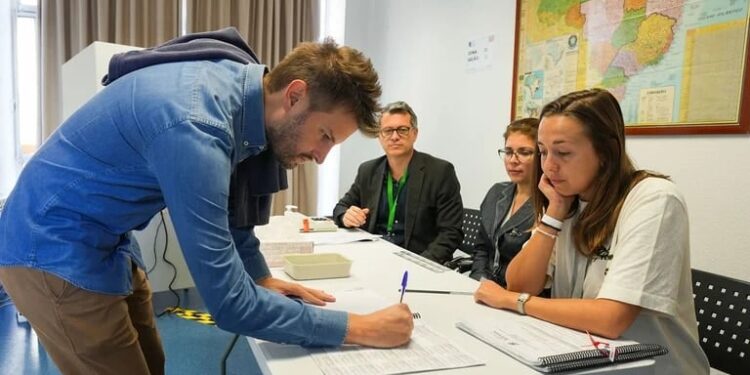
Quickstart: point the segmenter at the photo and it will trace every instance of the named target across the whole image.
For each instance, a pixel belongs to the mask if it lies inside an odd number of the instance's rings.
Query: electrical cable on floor
[[[162,259],[173,269],[173,275],[171,280],[168,286],[169,291],[175,296],[177,301],[175,305],[167,308],[157,315],[157,317],[160,317],[174,309],[179,307],[181,303],[180,297],[178,293],[173,289],[173,285],[176,279],[177,275],[177,269],[175,265],[170,261],[166,258],[166,254],[168,247],[168,232],[163,211],[160,212],[161,220],[160,226],[163,225],[165,236],[165,241],[164,250],[162,255]]]
[[[162,229],[164,230],[166,239],[166,230],[165,221],[162,213],[162,217],[156,229],[152,246],[153,254],[153,263],[151,267],[149,267],[145,274],[149,275],[156,268],[158,259],[157,258],[157,246],[159,234]],[[166,244],[164,250],[166,253]]]

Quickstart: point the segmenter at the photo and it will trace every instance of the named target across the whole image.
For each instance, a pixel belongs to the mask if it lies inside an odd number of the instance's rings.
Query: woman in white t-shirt
[[[658,343],[669,349],[669,354],[656,358],[655,374],[707,374],[710,366],[699,345],[692,293],[687,209],[683,198],[666,176],[636,169],[626,152],[623,116],[617,100],[606,90],[592,89],[567,94],[546,105],[542,110],[537,142],[540,155],[535,161],[539,183],[533,197],[538,224],[521,252],[511,261],[506,274],[507,290],[492,282],[483,281],[475,294],[476,301],[498,308],[509,309],[560,325],[609,338],[623,338],[645,343]],[[535,297],[546,287],[551,287],[552,298]]]

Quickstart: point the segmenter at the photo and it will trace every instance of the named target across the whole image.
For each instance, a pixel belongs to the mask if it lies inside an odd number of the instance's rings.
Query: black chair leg
[[[229,345],[226,349],[222,357],[221,364],[221,373],[222,375],[226,375],[226,366],[228,358],[236,343],[240,335],[239,334],[235,334],[231,341]]]

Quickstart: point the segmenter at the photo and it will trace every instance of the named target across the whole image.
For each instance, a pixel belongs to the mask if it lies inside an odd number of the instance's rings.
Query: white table
[[[327,288],[337,285],[344,286],[354,284],[363,285],[394,303],[398,303],[400,284],[404,270],[409,270],[408,289],[429,289],[434,290],[473,291],[477,288],[478,282],[464,275],[448,270],[441,273],[434,272],[394,254],[402,249],[385,241],[378,241],[316,246],[315,252],[338,252],[353,261],[350,278],[304,281],[306,286]],[[478,321],[491,320],[503,314],[515,314],[474,303],[472,295],[457,295],[405,293],[404,300],[413,312],[419,312],[423,321],[431,328],[449,339],[454,344],[487,364],[483,366],[445,370],[440,370],[440,374],[537,374],[538,372],[475,338],[455,328],[455,322],[468,318]],[[248,338],[248,342],[264,374],[322,374],[305,349],[298,346],[284,345]],[[634,362],[590,370],[582,373],[633,374],[652,374],[654,359]],[[281,269],[272,269],[273,276],[287,280],[291,280]]]

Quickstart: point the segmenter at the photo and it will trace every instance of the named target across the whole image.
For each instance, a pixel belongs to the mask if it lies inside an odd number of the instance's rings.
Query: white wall
[[[515,0],[347,0],[345,43],[361,50],[372,59],[383,84],[383,102],[405,100],[413,106],[420,120],[420,132],[415,148],[454,162],[462,187],[462,194],[465,207],[478,207],[485,193],[494,182],[508,179],[496,152],[510,116],[515,19]],[[714,136],[628,137],[629,152],[639,167],[661,171],[671,176],[685,196],[690,210],[692,257],[692,267],[750,281],[750,201],[750,136]],[[347,191],[361,162],[382,155],[378,141],[356,135],[342,145],[340,195]],[[494,34],[494,55],[489,70],[467,73],[465,59],[468,40]]]
[[[750,135],[730,136],[719,136],[627,137],[628,152],[640,168],[656,170],[669,175],[685,196],[689,209],[691,229],[692,267],[744,280],[750,281],[750,188],[750,163],[743,160],[750,160]]]
[[[509,119],[512,69],[513,31],[515,2],[510,0],[494,1],[452,1],[448,0],[418,1],[386,1],[348,0],[345,42],[362,50],[371,58],[380,75],[384,91],[382,102],[405,100],[413,107],[419,119],[419,135],[415,148],[453,162],[461,182],[465,207],[478,207],[484,195],[492,184],[507,177],[496,152],[502,141],[502,133]],[[361,161],[383,154],[377,140],[366,140],[360,136],[342,146],[341,188],[343,194],[350,185]],[[472,73],[466,71],[466,46],[470,39],[494,34],[495,55],[490,69]]]

